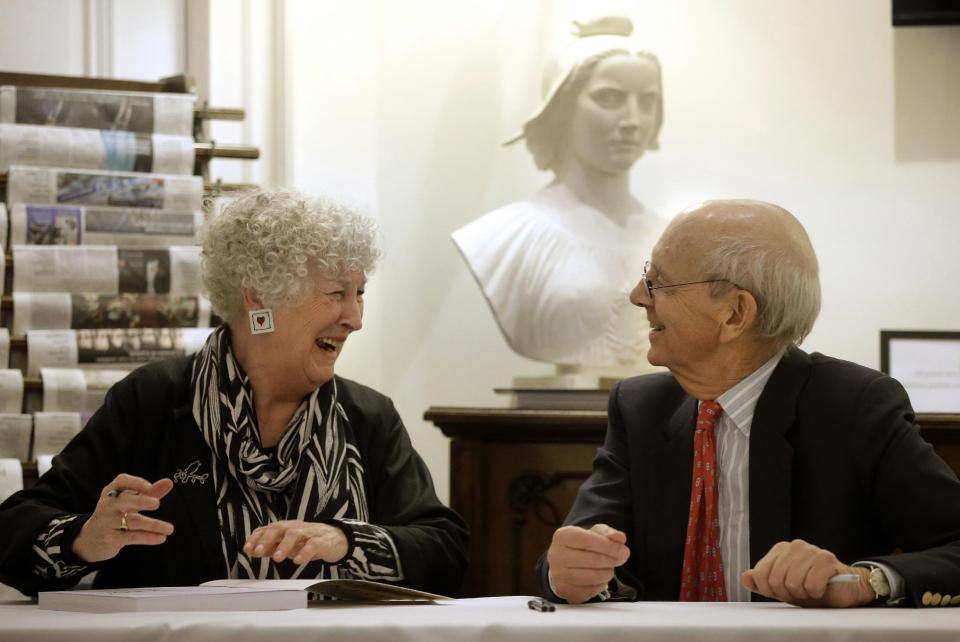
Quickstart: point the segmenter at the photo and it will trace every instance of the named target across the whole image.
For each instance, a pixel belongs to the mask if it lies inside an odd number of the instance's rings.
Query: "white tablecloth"
[[[615,640],[699,641],[785,641],[842,640],[872,642],[960,641],[960,608],[819,610],[801,609],[780,604],[742,604],[623,603],[571,606],[559,605],[555,612],[542,613],[528,609],[526,597],[513,596],[416,605],[325,604],[302,610],[259,612],[183,612],[96,614],[41,611],[33,603],[0,604],[0,639],[20,642],[56,640],[110,642],[201,640],[239,642],[248,640],[305,641],[458,641],[485,640],[501,642]]]

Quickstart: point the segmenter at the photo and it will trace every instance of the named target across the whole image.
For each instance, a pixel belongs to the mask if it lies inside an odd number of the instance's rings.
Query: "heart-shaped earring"
[[[274,332],[274,326],[272,310],[268,308],[253,310],[249,311],[250,328],[252,334],[262,334]]]

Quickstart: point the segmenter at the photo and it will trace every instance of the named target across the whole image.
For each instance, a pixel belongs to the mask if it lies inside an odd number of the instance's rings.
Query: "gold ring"
[[[121,514],[119,529],[120,531],[124,532],[128,531],[127,514],[125,512]]]

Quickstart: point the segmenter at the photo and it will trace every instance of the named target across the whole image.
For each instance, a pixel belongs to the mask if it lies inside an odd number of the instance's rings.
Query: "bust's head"
[[[537,113],[524,124],[523,133],[509,142],[524,138],[538,168],[559,172],[566,163],[579,162],[605,173],[626,172],[645,151],[659,149],[658,137],[663,118],[661,69],[658,59],[650,52],[640,49],[631,37],[632,24],[627,17],[613,16],[586,23],[573,23],[575,39],[551,58],[544,76],[544,103]]]

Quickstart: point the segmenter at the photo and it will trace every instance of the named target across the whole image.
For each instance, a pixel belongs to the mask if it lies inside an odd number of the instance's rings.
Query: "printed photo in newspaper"
[[[56,194],[56,203],[76,203],[118,206],[141,207],[159,209],[163,207],[164,199],[164,178],[144,176],[122,176],[60,172],[57,177]]]
[[[144,294],[124,294],[115,296],[91,294],[78,294],[71,297],[71,327],[75,329],[119,328],[165,328],[198,327],[200,320],[200,298],[195,296],[176,297]]]
[[[203,183],[202,177],[189,175],[128,173],[89,169],[83,170],[14,165],[8,171],[7,190],[7,206],[19,204],[51,204],[135,207],[170,210],[201,210]]]
[[[111,328],[166,327],[208,327],[211,321],[211,310],[209,300],[199,296],[173,296],[142,294],[123,294],[117,295],[92,293],[70,294],[62,292],[18,292],[13,294],[13,321],[12,336],[19,338],[34,330],[57,330]]]
[[[192,343],[186,340],[185,330],[168,328],[139,328],[135,329],[116,329],[76,330],[78,364],[143,363],[188,353],[188,347]]]
[[[18,87],[9,85],[0,87],[0,122],[5,122],[91,129],[193,136],[195,95],[191,94],[180,94],[169,92],[129,92],[110,90]]]
[[[43,245],[79,245],[83,243],[83,214],[81,208],[69,207],[31,206],[27,208],[14,206],[11,230],[14,244]],[[21,228],[24,232],[23,239],[19,238]]]
[[[149,133],[153,133],[154,111],[153,97],[127,94],[113,94],[105,92],[75,91],[46,88],[34,89],[19,86],[16,93],[16,122],[37,124]]]
[[[11,245],[104,245],[108,244],[136,248],[144,247],[161,248],[173,245],[189,245],[198,243],[204,214],[199,211],[162,211],[136,208],[86,207],[17,204],[10,209],[10,233]]]
[[[171,280],[170,254],[168,250],[130,249],[118,249],[119,292],[127,293],[166,294],[170,292]]]

